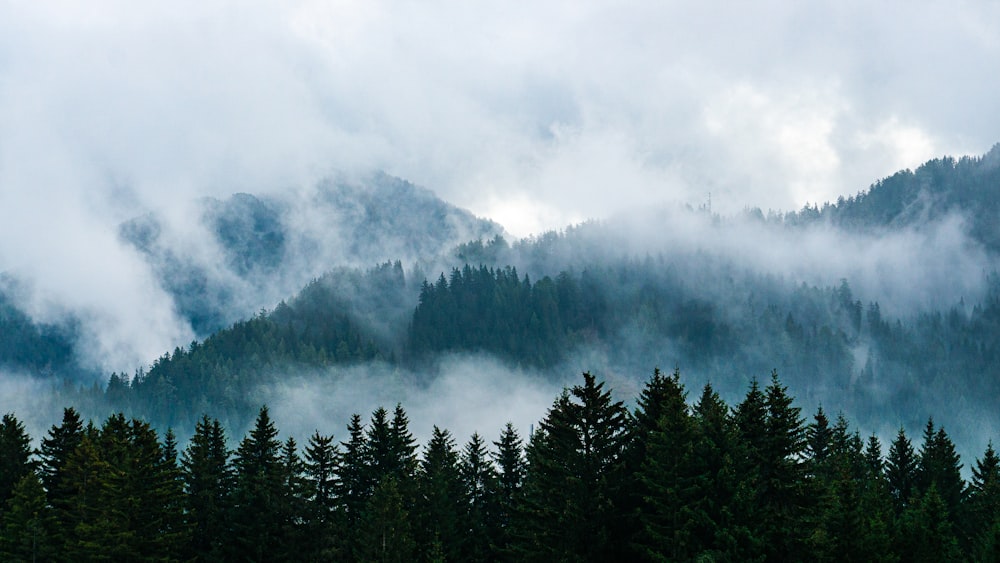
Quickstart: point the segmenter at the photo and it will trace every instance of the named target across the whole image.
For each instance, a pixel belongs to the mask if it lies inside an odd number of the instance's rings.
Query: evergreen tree
[[[459,473],[463,496],[463,505],[459,523],[463,538],[460,560],[467,561],[485,561],[491,558],[491,545],[495,545],[497,538],[497,531],[493,526],[497,509],[497,476],[484,441],[478,433],[474,433],[464,448],[459,461]]]
[[[235,484],[230,514],[231,534],[229,559],[260,562],[274,560],[286,549],[281,504],[283,495],[284,475],[281,459],[281,442],[277,440],[278,433],[265,406],[260,409],[254,426],[240,444],[233,459],[235,474]]]
[[[11,498],[14,489],[23,478],[34,470],[35,463],[31,459],[31,439],[28,435],[23,424],[11,413],[6,413],[0,420],[0,509],[6,506],[6,502]]]
[[[69,508],[67,504],[72,493],[65,479],[64,469],[72,453],[80,443],[83,435],[83,426],[79,416],[73,408],[66,408],[63,412],[63,416],[61,424],[50,429],[46,437],[42,439],[40,447],[41,471],[42,482],[47,492],[49,502],[58,516]]]
[[[695,558],[722,560],[738,559],[740,539],[747,532],[734,521],[734,505],[738,480],[733,456],[737,450],[730,421],[729,408],[711,386],[706,383],[701,395],[692,410],[695,434],[689,465],[694,479],[690,488],[688,509],[691,514],[688,523],[692,545],[697,547],[698,552]]]
[[[664,378],[656,370],[640,396],[640,403],[635,415],[636,429],[632,445],[644,443],[636,487],[642,498],[640,505],[642,532],[637,539],[640,550],[646,557],[655,560],[689,560],[708,547],[697,542],[692,536],[692,529],[695,525],[692,502],[697,478],[692,467],[695,436],[695,424],[686,404],[686,394],[676,371],[672,377]]]
[[[945,503],[937,491],[937,483],[932,481],[928,489],[917,497],[906,509],[901,517],[898,541],[898,551],[902,561],[913,562],[940,563],[963,560],[958,540]]]
[[[35,472],[28,472],[15,486],[3,518],[2,534],[0,532],[0,558],[11,563],[55,560],[58,553],[55,537],[57,521],[52,509],[47,505],[43,486]]]
[[[210,420],[206,414],[196,424],[195,432],[181,458],[181,477],[183,481],[186,524],[190,532],[189,555],[202,561],[222,560],[224,543],[228,540],[227,521],[230,497],[233,486],[233,477],[229,463],[229,452],[226,445],[225,431],[217,419]]]
[[[767,437],[767,409],[766,398],[754,377],[744,398],[736,407],[732,415],[735,438],[733,453],[737,481],[732,503],[734,520],[728,531],[730,550],[737,560],[755,560],[764,558],[764,540],[762,500],[762,491],[765,486],[762,475]]]
[[[316,431],[310,438],[305,451],[305,460],[306,498],[308,503],[306,527],[307,529],[308,559],[315,561],[330,561],[337,559],[337,530],[340,522],[338,510],[337,485],[337,476],[340,470],[339,463],[339,452],[332,436],[325,436]]]
[[[983,560],[989,560],[1000,546],[995,543],[997,530],[1000,525],[1000,460],[990,441],[982,458],[977,460],[972,470],[972,478],[969,484],[968,502],[964,520],[969,540],[969,552],[976,555]]]
[[[765,487],[760,497],[767,549],[769,559],[783,561],[801,559],[803,554],[799,543],[802,537],[802,520],[806,503],[803,474],[804,470],[801,460],[805,444],[805,431],[798,407],[792,406],[793,398],[787,394],[787,388],[780,383],[777,373],[773,371],[771,384],[766,388],[766,400],[767,414],[765,448],[762,456],[761,481]]]
[[[361,562],[400,563],[410,563],[414,560],[416,549],[410,525],[410,518],[396,484],[394,476],[388,474],[376,487],[367,503],[358,527],[358,540],[355,546],[354,560]]]
[[[627,428],[628,414],[621,402],[614,401],[590,373],[584,373],[584,383],[564,392],[553,404],[527,448],[528,473],[525,479],[523,509],[519,529],[518,548],[520,557],[527,560],[600,561],[621,559],[622,538],[612,536],[616,519],[620,517],[616,501],[621,493],[623,457],[628,437]]]
[[[521,494],[526,468],[522,441],[512,423],[508,422],[505,426],[498,441],[494,442],[495,450],[493,460],[497,468],[496,509],[490,519],[492,550],[505,559],[513,558],[511,540],[511,530],[516,511],[521,502]]]
[[[417,511],[419,525],[418,544],[426,560],[434,562],[436,556],[446,561],[460,560],[464,536],[462,532],[465,503],[455,444],[449,432],[434,426],[431,438],[426,447],[418,475],[417,485],[419,496]]]
[[[343,529],[345,533],[340,550],[343,558],[355,557],[360,551],[358,532],[366,504],[372,494],[371,471],[369,460],[369,445],[366,438],[366,433],[359,414],[354,413],[347,428],[349,437],[348,441],[340,443],[344,450],[339,459],[339,468],[335,485],[335,493],[344,511],[344,522]]]
[[[176,438],[172,430],[168,429],[165,435],[161,450],[162,456],[155,471],[156,481],[161,488],[159,493],[164,502],[164,510],[163,527],[160,533],[165,541],[164,555],[169,555],[173,557],[181,557],[189,547],[191,538],[191,532],[185,521],[185,502],[183,473],[178,464],[178,455]]]
[[[288,437],[281,448],[280,463],[281,478],[275,516],[281,527],[281,541],[284,547],[277,555],[276,560],[292,560],[302,558],[302,547],[305,543],[304,528],[304,519],[306,512],[307,483],[304,475],[305,465],[297,450],[297,444],[293,437]]]
[[[911,503],[915,490],[917,475],[918,460],[912,445],[903,428],[900,428],[890,447],[885,466],[885,472],[890,494],[893,498],[896,514],[900,514]]]
[[[961,521],[961,510],[964,499],[965,484],[961,476],[961,462],[953,443],[943,428],[935,429],[933,420],[929,419],[925,428],[924,439],[920,452],[916,477],[916,486],[921,493],[926,492],[932,484],[936,485],[937,493],[945,505],[950,522],[954,525]]]

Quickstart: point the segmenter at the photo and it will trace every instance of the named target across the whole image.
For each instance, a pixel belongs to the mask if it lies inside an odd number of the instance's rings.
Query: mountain
[[[312,282],[326,278],[338,268],[366,266],[390,259],[431,266],[463,241],[502,234],[500,225],[442,201],[428,190],[381,172],[360,178],[330,177],[315,185],[274,195],[235,194],[225,199],[204,198],[193,203],[191,211],[180,214],[154,209],[117,226],[120,242],[138,252],[169,300],[168,309],[174,310],[200,340],[291,296]],[[93,368],[78,361],[78,347],[89,345],[81,336],[98,334],[103,328],[88,326],[89,313],[64,307],[55,323],[36,323],[26,311],[21,298],[29,282],[4,273],[0,285],[0,369],[77,381],[94,379]]]
[[[367,265],[392,260],[432,262],[461,242],[503,233],[501,226],[441,201],[431,191],[380,172],[359,180],[326,179],[309,191],[265,197],[239,193],[224,200],[205,198],[197,204],[198,226],[204,230],[197,252],[192,252],[169,233],[167,221],[154,212],[124,223],[118,230],[122,239],[141,252],[175,302],[179,312],[190,321],[197,334],[204,336],[274,303],[298,290],[311,280],[336,267]]]
[[[189,255],[179,251],[169,223],[152,214],[122,225],[122,238],[144,254],[186,316],[204,330],[227,324],[189,347],[173,349],[136,374],[113,374],[101,399],[108,409],[121,409],[167,427],[185,428],[206,411],[242,429],[259,405],[273,399],[275,386],[303,375],[317,381],[355,377],[347,368],[371,366],[420,386],[434,380],[452,356],[492,358],[516,371],[555,383],[579,371],[594,370],[635,386],[654,367],[680,367],[694,384],[711,382],[727,400],[741,395],[750,379],[778,371],[806,405],[842,410],[869,430],[889,434],[900,426],[917,430],[930,412],[939,413],[958,439],[971,445],[985,432],[1000,430],[993,400],[1000,387],[1000,279],[990,217],[998,199],[997,148],[981,158],[939,159],[875,183],[868,191],[836,203],[767,218],[753,212],[730,218],[688,208],[655,209],[508,242],[495,224],[473,218],[404,181],[378,174],[370,183],[328,182],[302,196],[280,198],[239,194],[225,200],[202,200],[198,222],[208,234],[209,253]]]
[[[976,241],[986,246],[993,252],[1000,252],[1000,200],[997,193],[1000,182],[1000,144],[996,144],[988,153],[980,157],[965,156],[959,159],[945,157],[929,161],[914,170],[903,170],[873,184],[868,190],[846,198],[840,197],[836,203],[802,210],[785,216],[786,221],[796,224],[824,221],[845,229],[879,231],[917,227],[938,221],[950,214],[956,214],[967,220],[969,232]]]

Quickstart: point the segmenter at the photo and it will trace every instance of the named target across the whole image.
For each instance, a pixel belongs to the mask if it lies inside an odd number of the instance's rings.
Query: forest
[[[316,431],[301,448],[293,437],[283,438],[265,405],[236,447],[220,420],[203,415],[183,450],[172,430],[161,436],[146,422],[116,412],[98,425],[68,407],[34,449],[22,423],[10,412],[0,420],[0,556],[6,561],[930,561],[994,561],[1000,554],[1000,460],[990,441],[964,481],[962,463],[949,434],[929,418],[919,439],[900,429],[888,445],[854,430],[843,414],[831,418],[821,407],[807,420],[776,372],[764,386],[754,378],[739,403],[727,406],[710,384],[690,398],[678,371],[668,375],[657,369],[647,380],[631,411],[590,373],[558,395],[533,432],[525,438],[509,423],[492,444],[473,433],[461,447],[449,431],[435,426],[431,438],[422,446],[414,439],[404,407],[377,408],[366,421],[354,413],[340,437]]]

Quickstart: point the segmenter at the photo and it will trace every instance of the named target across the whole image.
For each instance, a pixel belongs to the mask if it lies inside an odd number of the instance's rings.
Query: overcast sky
[[[70,309],[103,341],[95,355],[147,359],[192,336],[144,263],[116,239],[115,225],[151,208],[185,218],[187,203],[199,196],[301,188],[332,172],[380,169],[434,190],[442,198],[500,222],[518,236],[662,203],[705,204],[710,192],[713,209],[727,214],[751,206],[784,211],[858,192],[877,179],[940,155],[983,154],[1000,138],[1000,2],[724,2],[456,1],[382,2],[378,0],[94,2],[0,0],[0,270],[28,283],[26,311],[45,322]]]
[[[943,154],[983,154],[1000,138],[1000,2],[601,2],[381,2],[376,0],[248,2],[170,0],[165,2],[0,2],[0,185],[5,239],[28,221],[40,224],[52,216],[64,228],[197,194],[268,190],[307,182],[334,169],[379,168],[435,190],[443,198],[501,222],[518,235],[653,203],[679,201],[698,206],[711,194],[714,208],[727,213],[749,206],[787,210],[857,192],[876,179]]]

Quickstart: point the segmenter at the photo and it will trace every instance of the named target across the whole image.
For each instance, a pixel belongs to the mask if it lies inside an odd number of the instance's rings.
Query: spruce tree
[[[489,559],[492,551],[491,545],[495,545],[497,538],[497,531],[493,526],[497,509],[497,476],[484,441],[478,433],[474,433],[463,449],[459,462],[459,475],[462,487],[463,503],[461,521],[464,534],[460,559],[466,561],[484,561]]]
[[[55,561],[59,553],[55,538],[57,519],[52,508],[47,505],[43,486],[37,474],[29,471],[15,486],[12,495],[7,504],[0,534],[0,557],[3,561],[14,562]]]
[[[347,558],[352,557],[359,552],[359,536],[358,532],[366,504],[373,491],[369,458],[369,445],[366,438],[366,432],[359,415],[354,413],[347,428],[349,439],[341,444],[343,451],[339,459],[337,477],[335,483],[335,493],[343,509],[343,527],[344,535],[339,547],[342,557]]]
[[[278,433],[265,406],[260,409],[254,426],[240,444],[233,459],[235,474],[235,483],[230,511],[231,533],[229,559],[256,561],[272,560],[286,549],[281,505],[283,494],[284,476],[281,460],[281,442],[277,439]]]
[[[972,470],[972,477],[969,484],[967,508],[964,515],[965,529],[968,537],[970,555],[975,555],[984,560],[989,560],[994,550],[1000,547],[995,542],[995,531],[1000,528],[1000,460],[990,441],[982,458],[977,460]]]
[[[27,433],[23,424],[11,413],[6,413],[0,420],[0,514],[13,493],[14,488],[23,478],[34,470],[35,464],[31,459],[31,438]]]
[[[181,476],[184,490],[185,522],[191,535],[188,556],[204,561],[214,561],[222,559],[224,545],[229,539],[226,519],[229,515],[229,506],[233,485],[233,477],[229,462],[229,453],[226,443],[225,431],[217,419],[210,420],[206,414],[196,424],[195,432],[182,455],[181,464]]]
[[[903,510],[911,504],[914,495],[917,476],[918,459],[911,442],[901,426],[896,437],[891,444],[885,464],[885,473],[890,495],[892,496],[895,509],[897,515],[901,514]]]
[[[314,561],[332,561],[338,557],[338,539],[337,534],[340,523],[337,493],[337,476],[339,472],[339,452],[332,436],[324,436],[317,431],[309,438],[304,457],[304,466],[306,485],[306,498],[308,502],[306,515],[307,541],[307,558]]]
[[[691,534],[699,515],[695,515],[693,503],[697,477],[693,465],[693,451],[695,439],[695,425],[685,401],[686,394],[676,371],[671,378],[663,378],[655,371],[653,377],[647,384],[635,415],[636,427],[632,448],[639,442],[644,442],[641,463],[637,475],[636,487],[641,496],[639,521],[643,527],[635,540],[641,553],[652,560],[677,560],[690,559],[708,547],[699,543]]]
[[[434,425],[431,438],[427,443],[417,478],[418,501],[416,506],[417,526],[416,534],[419,548],[425,560],[434,561],[433,553],[447,561],[460,560],[464,535],[464,497],[455,444],[449,432]]]
[[[804,484],[804,469],[801,460],[805,444],[805,429],[797,407],[792,406],[793,400],[787,393],[787,388],[780,383],[777,373],[773,371],[771,383],[766,390],[766,402],[767,414],[765,448],[762,456],[761,481],[765,487],[760,497],[768,557],[774,560],[789,561],[803,558],[801,542],[803,520],[807,499]]]
[[[936,485],[937,493],[944,503],[951,522],[955,525],[962,520],[961,513],[965,492],[965,483],[961,476],[962,465],[953,443],[943,428],[934,429],[933,419],[929,419],[925,428],[924,439],[920,452],[916,477],[916,486],[921,493],[926,492],[932,484]]]
[[[520,506],[522,489],[526,468],[522,441],[512,423],[508,422],[502,431],[499,439],[493,443],[496,449],[492,454],[497,471],[496,508],[490,519],[492,550],[506,559],[513,559],[512,549],[512,526],[517,508]]]
[[[624,538],[614,536],[615,522],[621,515],[616,504],[621,494],[624,451],[628,440],[627,424],[628,413],[621,402],[613,401],[610,393],[588,373],[584,373],[584,383],[564,392],[553,404],[527,447],[528,472],[525,479],[523,510],[519,519],[518,542],[519,557],[527,560],[588,561],[621,560]]]
[[[416,548],[411,528],[411,520],[393,475],[387,475],[376,486],[365,507],[357,529],[357,541],[354,546],[354,560],[362,562],[399,563],[411,563],[415,560]]]

